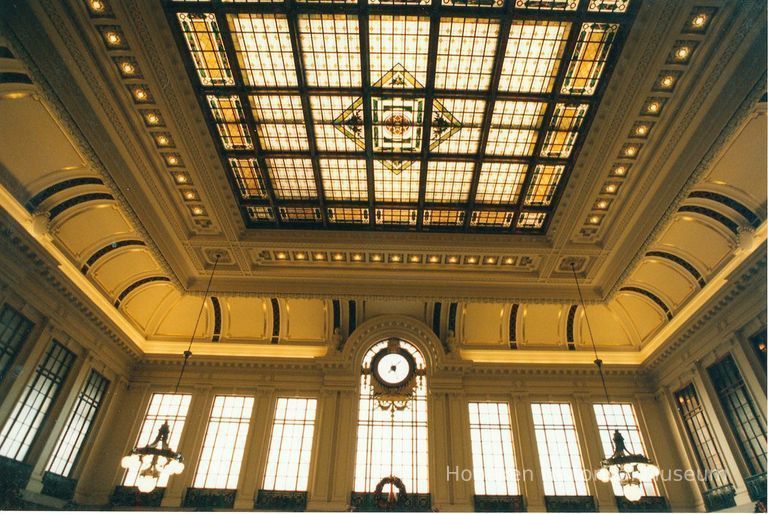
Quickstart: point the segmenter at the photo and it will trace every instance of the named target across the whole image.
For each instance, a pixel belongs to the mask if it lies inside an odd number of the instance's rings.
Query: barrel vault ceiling
[[[721,255],[708,259],[657,247],[678,208],[701,223],[719,223],[706,213],[721,207],[740,225],[759,227],[766,200],[727,178],[701,183],[723,143],[753,108],[763,74],[759,2],[693,1],[564,1],[298,2],[68,0],[59,3],[31,2],[4,10],[2,29],[32,87],[40,87],[49,112],[80,154],[75,164],[40,163],[48,171],[17,174],[4,162],[8,190],[33,214],[46,211],[64,252],[84,274],[112,278],[101,257],[127,256],[113,267],[135,272],[99,284],[113,303],[125,301],[145,287],[166,285],[182,292],[202,290],[217,255],[221,255],[213,288],[220,295],[270,297],[440,299],[573,304],[577,297],[570,264],[581,277],[587,300],[605,302],[631,293],[661,319],[701,287],[698,277],[716,273],[726,262]],[[688,281],[668,296],[648,285],[655,270],[637,279],[651,252]],[[92,237],[90,227],[108,228],[113,237]],[[736,232],[716,252],[733,250]]]

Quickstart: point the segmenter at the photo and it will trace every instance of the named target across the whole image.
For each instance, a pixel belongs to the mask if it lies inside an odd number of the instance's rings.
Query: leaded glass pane
[[[198,14],[190,13],[178,13],[178,19],[201,84],[205,86],[229,86],[235,83],[220,32],[216,16],[211,13]]]
[[[578,38],[566,73],[561,92],[565,94],[592,95],[596,90],[619,26],[615,24],[595,23],[583,23],[580,28]]]
[[[256,86],[286,87],[298,85],[287,19],[284,15],[260,14],[239,14],[228,16],[228,23],[233,35],[233,40],[238,61],[246,86]]]
[[[494,58],[498,42],[499,24],[496,20],[480,18],[441,18],[435,80],[435,88],[440,89],[454,89],[487,90],[490,84]]]
[[[570,22],[544,21],[535,21],[529,20],[521,21],[515,20],[512,24],[505,54],[498,90],[505,91],[527,93],[545,93],[551,91],[562,59],[565,45],[571,26]]]

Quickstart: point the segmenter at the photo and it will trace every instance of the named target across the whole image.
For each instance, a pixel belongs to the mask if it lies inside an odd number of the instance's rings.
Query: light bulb
[[[140,492],[144,493],[148,493],[154,490],[158,481],[154,478],[149,476],[140,476],[136,482],[136,486]]]
[[[635,465],[631,463],[628,463],[623,465],[623,469],[626,473],[630,474],[633,472]]]
[[[602,482],[609,482],[611,478],[611,474],[609,470],[608,469],[603,467],[598,470],[597,471],[595,475],[596,478]]]
[[[139,457],[135,454],[131,454],[122,458],[121,463],[121,467],[131,470],[137,469],[141,465],[141,461]]]
[[[638,485],[634,484],[629,484],[631,485],[624,486],[623,491],[624,495],[629,501],[636,502],[642,498],[643,494],[642,488]]]

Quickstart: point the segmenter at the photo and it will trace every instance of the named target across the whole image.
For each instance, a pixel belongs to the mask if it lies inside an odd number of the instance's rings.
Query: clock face
[[[377,378],[386,385],[393,386],[402,384],[409,376],[411,372],[411,363],[401,353],[387,353],[377,360],[375,370]]]

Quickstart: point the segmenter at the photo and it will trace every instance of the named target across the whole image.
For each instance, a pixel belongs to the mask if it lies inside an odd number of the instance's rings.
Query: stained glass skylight
[[[248,227],[544,233],[576,159],[637,9],[633,0],[369,0],[362,8],[357,0],[214,0],[210,2],[169,2],[164,4],[224,166]]]

